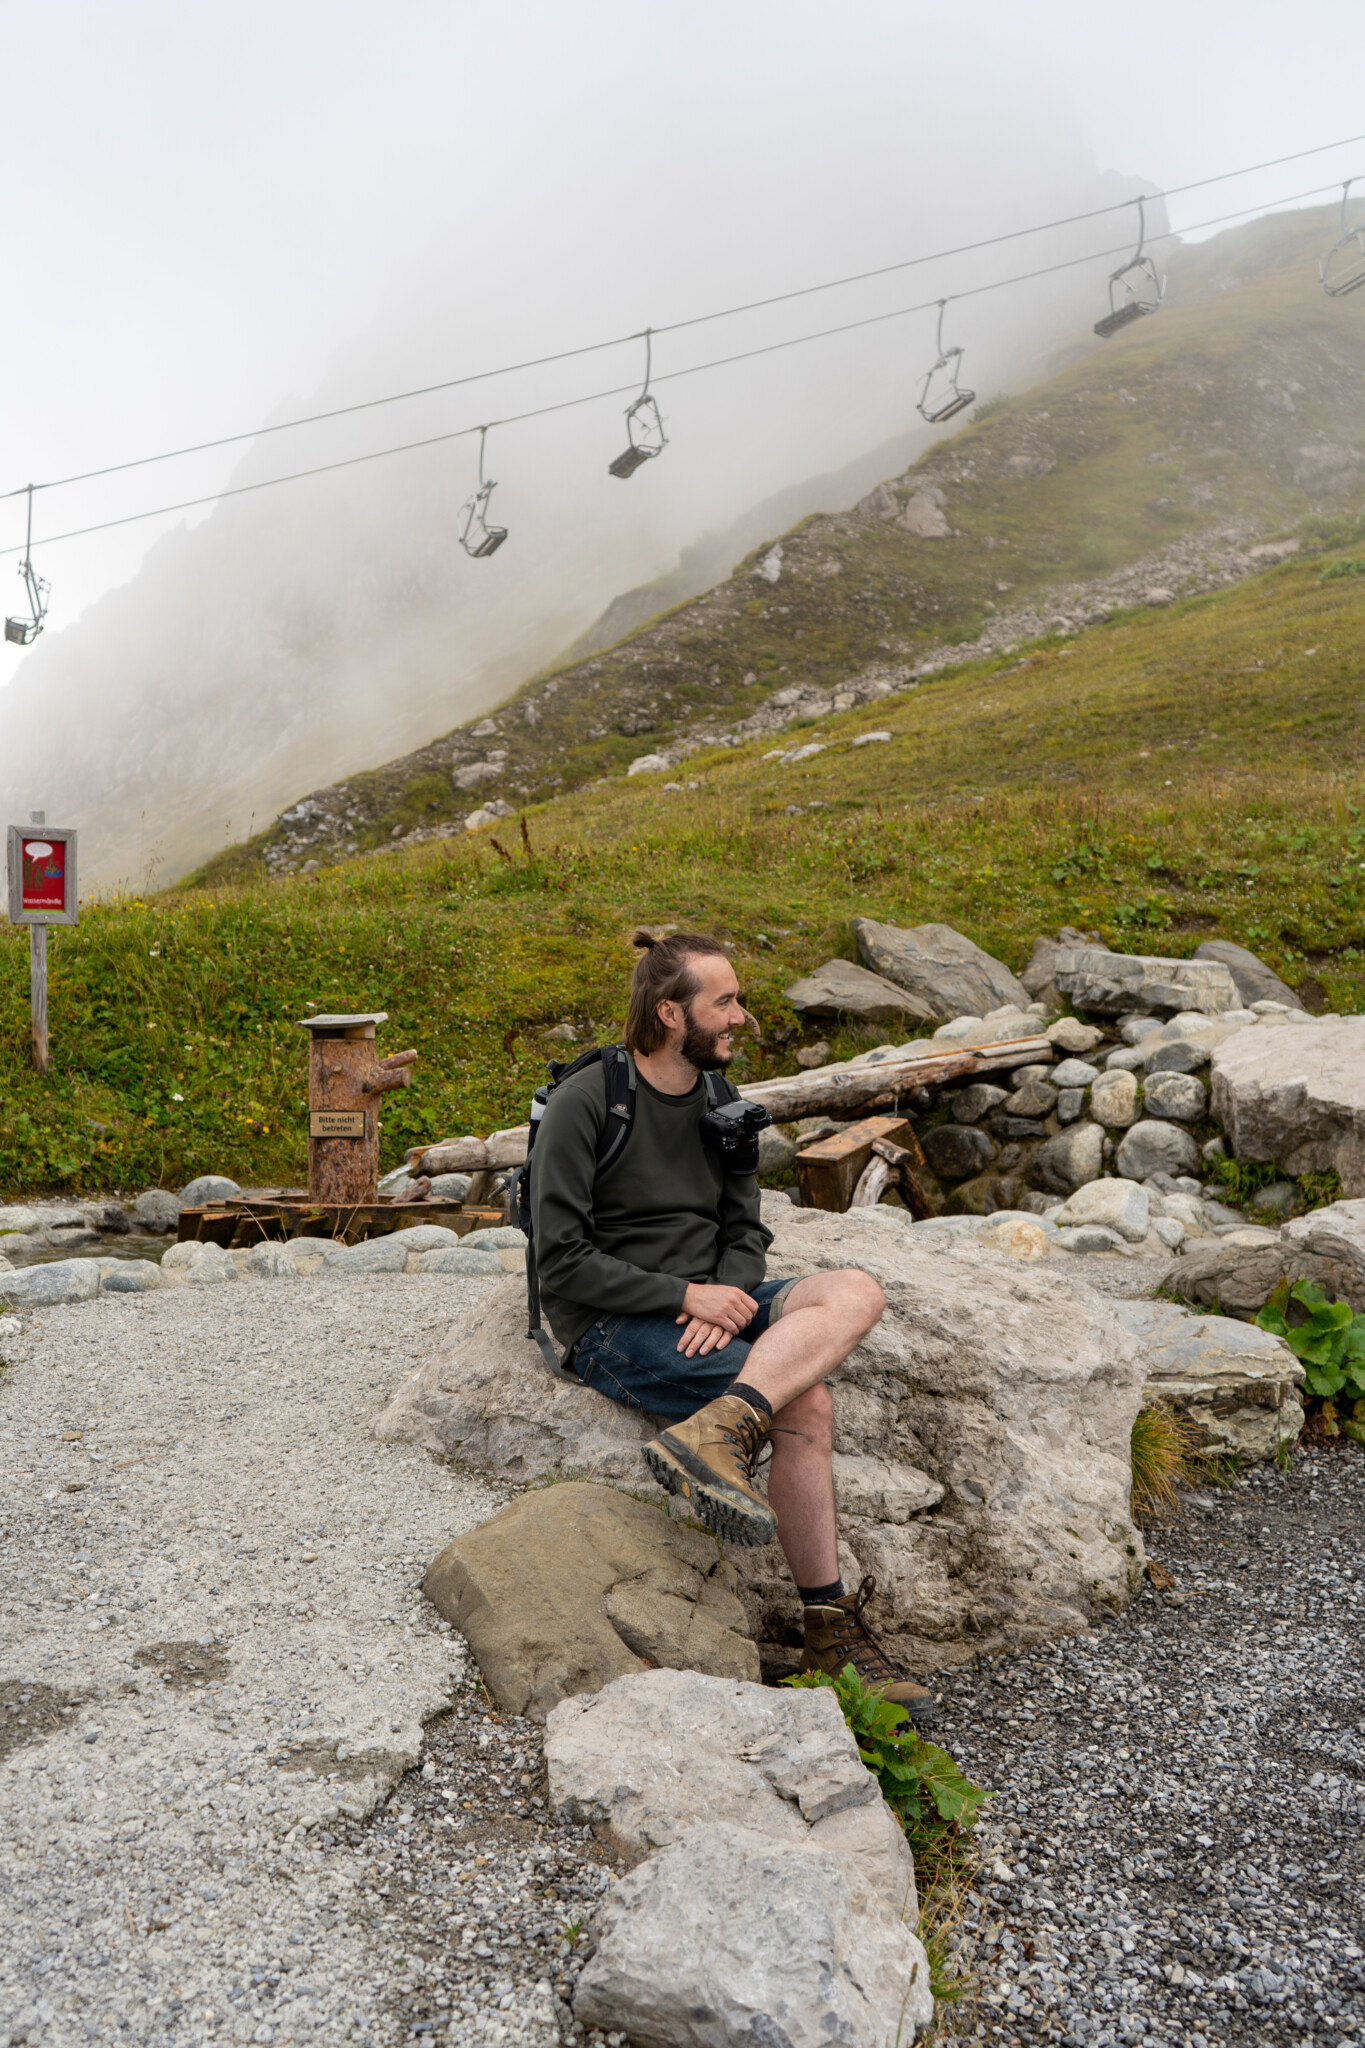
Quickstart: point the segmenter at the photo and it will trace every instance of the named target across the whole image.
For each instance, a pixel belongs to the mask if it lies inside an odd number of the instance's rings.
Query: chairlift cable
[[[500,376],[517,374],[621,346],[652,331],[646,329],[515,363],[278,422],[0,493],[0,501],[34,491],[54,490],[159,463],[260,439],[266,436],[460,388]],[[695,326],[729,318],[986,249],[1122,211],[1134,203],[1129,198],[1109,205],[779,294],[654,327],[653,335],[677,333]],[[1161,191],[1147,197],[1167,199],[1365,141],[1363,133]],[[1313,196],[1332,187],[1314,188],[1304,196]]]
[[[469,426],[249,484],[228,487],[202,496],[41,538],[34,544],[41,548],[252,493],[443,444],[480,433],[480,426]],[[655,384],[672,382],[936,309],[941,301],[934,298],[663,373],[653,378]],[[1130,242],[982,284],[950,295],[946,303],[973,298],[1124,254]],[[638,388],[633,384],[619,385],[488,421],[487,427],[516,425],[628,394]],[[1164,233],[1158,240],[1175,239],[1254,214],[1260,214],[1339,188],[1335,185],[1312,188]],[[21,546],[0,547],[0,558],[25,551]]]

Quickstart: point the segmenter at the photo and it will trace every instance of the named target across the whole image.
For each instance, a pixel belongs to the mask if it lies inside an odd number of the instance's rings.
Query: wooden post
[[[374,1204],[377,1199],[379,1138],[377,1097],[385,1091],[409,1085],[410,1068],[418,1056],[414,1050],[394,1054],[381,1061],[375,1055],[376,1024],[386,1020],[386,1012],[365,1015],[323,1016],[303,1020],[300,1026],[310,1032],[309,1085],[309,1192],[316,1202],[342,1206]]]
[[[48,1005],[47,925],[38,923],[30,924],[31,1022],[33,1063],[38,1074],[46,1074],[50,1071]]]

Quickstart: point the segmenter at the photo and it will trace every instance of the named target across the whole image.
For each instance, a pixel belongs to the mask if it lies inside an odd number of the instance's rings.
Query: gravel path
[[[1129,1613],[1092,1636],[948,1679],[937,1737],[976,1779],[994,1789],[986,1865],[963,1934],[984,1986],[982,2001],[959,2021],[944,2015],[943,2037],[1025,2043],[1146,2042],[1150,2048],[1215,2048],[1213,2044],[1329,2044],[1365,2038],[1365,1454],[1352,1446],[1300,1456],[1288,1477],[1263,1468],[1228,1491],[1195,1496],[1183,1520],[1149,1532],[1149,1552],[1174,1574],[1179,1590],[1165,1600],[1149,1589]]]
[[[335,1846],[335,1829],[367,1813],[419,1756],[425,1720],[447,1708],[469,1676],[462,1646],[419,1595],[420,1572],[442,1543],[496,1511],[507,1494],[368,1436],[368,1420],[425,1346],[478,1298],[479,1283],[441,1277],[379,1276],[181,1289],[51,1308],[0,1351],[0,1676],[0,2043],[265,2041],[398,2039],[392,1934],[362,1901],[362,1863]]]

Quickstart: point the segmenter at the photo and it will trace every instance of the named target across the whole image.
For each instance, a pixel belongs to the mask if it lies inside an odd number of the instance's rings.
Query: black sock
[[[845,1588],[841,1578],[837,1578],[828,1585],[813,1588],[797,1587],[800,1598],[805,1606],[831,1604],[844,1596]]]
[[[771,1420],[773,1415],[772,1406],[763,1394],[751,1386],[737,1379],[726,1390],[726,1394],[737,1396]]]

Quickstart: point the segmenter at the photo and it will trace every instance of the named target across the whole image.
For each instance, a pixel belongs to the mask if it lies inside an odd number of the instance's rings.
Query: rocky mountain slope
[[[898,476],[875,487],[849,513],[816,516],[754,549],[725,582],[661,614],[610,647],[540,674],[492,713],[374,771],[315,791],[288,808],[270,831],[214,861],[193,880],[305,870],[386,844],[443,836],[624,770],[667,769],[705,748],[726,747],[891,694],[954,661],[1230,582],[1291,551],[1297,527],[1356,506],[1365,477],[1365,388],[1358,307],[1320,294],[1313,260],[1330,224],[1321,210],[1260,220],[1176,255],[1165,309],[1106,343],[1078,339],[1074,361],[1030,393],[987,405]]]

